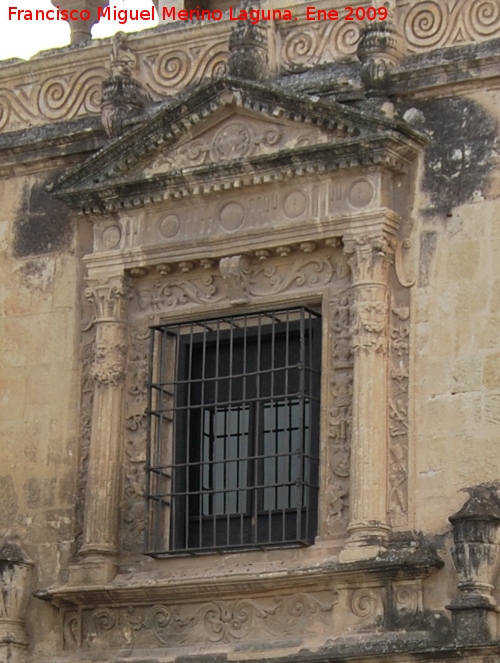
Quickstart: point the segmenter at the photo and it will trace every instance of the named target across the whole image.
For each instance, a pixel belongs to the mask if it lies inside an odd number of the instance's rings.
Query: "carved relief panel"
[[[315,230],[318,222],[342,220],[348,215],[367,213],[383,206],[381,174],[375,171],[367,175],[336,176],[318,181],[301,179],[295,184],[248,188],[240,193],[228,192],[212,195],[202,200],[194,199],[160,208],[156,206],[135,212],[125,212],[114,220],[110,219],[95,225],[94,252],[108,252],[153,245],[171,247],[191,242],[194,236],[199,240],[217,238],[232,239],[243,233],[250,235],[260,233],[272,224],[273,230],[284,229],[290,242],[303,236],[304,228]]]

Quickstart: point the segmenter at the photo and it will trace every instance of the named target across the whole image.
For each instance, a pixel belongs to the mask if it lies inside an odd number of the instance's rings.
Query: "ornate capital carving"
[[[89,328],[92,324],[100,322],[116,322],[122,320],[124,311],[123,312],[126,290],[123,277],[122,275],[101,280],[86,279],[88,283],[85,292],[85,296],[94,306],[94,316],[92,321],[87,328]]]
[[[248,302],[248,276],[249,270],[245,266],[245,260],[240,254],[236,256],[222,258],[219,265],[219,269],[225,283],[231,304],[242,304]]]
[[[373,283],[386,284],[389,266],[393,263],[393,251],[388,240],[383,236],[371,238],[366,237],[350,240],[346,240],[344,244],[344,251],[348,258],[348,261],[352,271],[353,283],[354,286],[366,283]]]

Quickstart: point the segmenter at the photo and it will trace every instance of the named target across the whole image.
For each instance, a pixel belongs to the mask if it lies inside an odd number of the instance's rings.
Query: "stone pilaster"
[[[123,320],[124,288],[122,276],[118,276],[102,282],[89,281],[85,294],[95,307],[96,342],[94,358],[91,369],[91,375],[94,381],[94,392],[89,456],[85,500],[83,542],[80,552],[86,562],[75,571],[80,580],[95,582],[110,580],[114,573],[114,558],[118,552],[118,515],[122,452],[121,436],[123,423],[123,399],[126,358],[126,327]]]
[[[352,348],[354,355],[353,384],[353,412],[351,454],[351,519],[348,527],[349,537],[341,556],[342,562],[374,557],[379,553],[389,531],[387,515],[387,374],[388,318],[387,285],[388,271],[393,255],[385,237],[351,239],[345,242],[345,252],[348,257],[352,272],[353,303],[351,313]]]

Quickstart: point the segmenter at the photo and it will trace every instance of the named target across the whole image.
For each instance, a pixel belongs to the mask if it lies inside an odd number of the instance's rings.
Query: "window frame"
[[[323,332],[321,310],[305,305],[293,305],[287,308],[253,312],[233,312],[185,322],[167,322],[151,327],[148,392],[147,496],[149,516],[146,540],[147,554],[157,557],[218,552],[233,552],[263,548],[301,546],[311,545],[318,530],[319,503],[321,407]],[[211,401],[192,404],[190,390],[193,380],[192,363],[194,328],[203,328],[204,332],[197,332],[203,339],[203,353],[207,348],[207,325],[231,324],[221,332],[217,327],[217,352],[224,347],[224,338],[230,338],[229,347],[232,354],[237,333],[233,333],[234,320],[252,320],[249,334],[246,325],[243,335],[244,353],[249,349],[248,337],[257,336],[259,344],[270,342],[272,347],[271,384],[277,371],[284,370],[286,375],[293,369],[300,369],[302,377],[309,370],[308,384],[309,394],[305,394],[304,381],[301,387],[299,405],[303,411],[308,402],[309,424],[297,429],[302,441],[300,452],[302,467],[300,478],[303,496],[300,509],[305,512],[307,527],[294,537],[285,534],[286,524],[282,525],[283,537],[272,540],[271,509],[258,509],[257,502],[264,503],[266,490],[273,488],[277,491],[277,487],[251,479],[243,486],[224,486],[224,490],[237,493],[245,490],[247,507],[245,516],[253,520],[254,539],[231,543],[227,524],[228,537],[224,544],[218,544],[215,528],[216,517],[213,513],[206,516],[214,521],[213,545],[204,544],[200,524],[199,546],[190,545],[189,525],[193,499],[187,498],[183,508],[171,503],[186,489],[179,482],[177,468],[186,460],[178,456],[183,444],[179,437],[179,411],[187,433],[184,449],[188,449],[193,442],[189,432],[194,426],[193,413],[197,407],[201,412]],[[155,436],[154,419],[163,416],[163,409],[155,409],[154,394],[163,389],[162,374],[166,354],[171,356],[167,362],[166,377],[177,389],[165,390],[165,398],[171,402],[166,409],[175,412],[171,418],[165,417],[167,433],[164,441],[152,442]],[[245,460],[252,464],[255,475],[256,457],[260,457],[257,471],[264,477],[269,456],[265,451],[266,432],[254,431],[248,434],[246,444],[250,454]],[[276,335],[285,335],[287,352],[293,336],[298,336],[298,346],[302,362],[287,368],[275,366]],[[242,397],[239,402],[240,406],[249,408],[249,428],[256,427],[251,415],[253,407],[261,410],[261,415],[256,417],[257,425],[263,426],[265,408],[276,403],[281,396],[272,390],[263,396],[257,389],[254,402]],[[215,357],[216,375],[211,377],[215,385],[227,378],[231,390],[231,381],[240,376],[230,373],[225,376],[218,376],[220,358]],[[268,541],[258,535],[259,521],[264,516],[268,519]],[[175,341],[159,342],[159,336],[172,334],[172,328],[185,331],[178,334]],[[286,403],[294,400],[294,392],[284,387],[281,399]],[[265,374],[261,359],[257,359],[256,382]],[[216,413],[224,401],[218,401],[216,394],[212,398]],[[223,511],[221,521],[231,521],[231,512]],[[201,489],[197,494],[200,505],[207,495]],[[286,456],[291,466],[295,454],[290,451]],[[198,460],[193,463],[199,474],[202,461]],[[290,442],[293,429],[290,424],[286,431]],[[160,483],[164,485],[164,493],[153,488]],[[304,470],[304,456],[307,456],[308,471]],[[288,507],[282,507],[283,523],[286,519],[285,512]],[[305,359],[306,345],[309,356],[309,365]],[[270,430],[270,435],[280,436],[276,430]],[[201,386],[208,379],[201,375]],[[234,403],[229,397],[229,412]],[[262,325],[261,319],[273,320]],[[233,463],[224,456],[223,463]],[[277,422],[279,406],[274,415]],[[298,313],[299,319],[289,320]],[[197,507],[201,518],[202,507]],[[241,512],[235,514],[241,521]],[[200,447],[199,459],[204,452]],[[290,410],[288,414],[291,423],[292,415]],[[305,330],[305,321],[310,327]],[[162,499],[168,494],[169,500]],[[297,504],[293,509],[298,513]]]

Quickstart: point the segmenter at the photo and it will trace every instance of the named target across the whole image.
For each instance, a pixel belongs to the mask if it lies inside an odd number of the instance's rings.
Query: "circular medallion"
[[[365,178],[356,180],[352,185],[348,193],[348,200],[351,205],[356,208],[364,208],[372,202],[374,195],[374,188],[372,182]]]
[[[305,194],[299,190],[294,190],[286,195],[283,205],[284,214],[289,218],[294,219],[299,217],[306,211],[307,201]]]
[[[212,149],[214,160],[226,160],[242,158],[247,155],[251,147],[251,136],[250,131],[246,125],[237,121],[226,125],[219,130],[215,135],[212,144]]]
[[[122,231],[120,225],[110,225],[103,230],[101,236],[101,242],[104,248],[110,250],[115,249],[119,244],[121,240],[122,235]]]
[[[169,214],[162,220],[160,224],[159,231],[161,236],[166,239],[170,239],[176,236],[179,231],[180,227],[180,220],[178,216],[174,214]]]
[[[226,203],[220,208],[218,216],[219,218],[219,223],[223,230],[229,232],[233,232],[239,229],[243,224],[245,217],[245,210],[240,204],[234,201]]]

